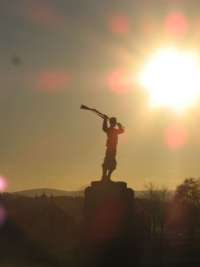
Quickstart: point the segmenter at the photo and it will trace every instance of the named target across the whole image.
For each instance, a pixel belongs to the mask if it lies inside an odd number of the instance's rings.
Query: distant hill
[[[47,196],[62,196],[77,197],[82,196],[84,195],[84,191],[68,191],[56,189],[44,188],[41,188],[37,189],[33,189],[21,191],[15,192],[12,193],[14,194],[22,196],[31,197],[40,196],[45,194]]]
[[[56,189],[44,188],[40,188],[36,189],[33,189],[21,191],[15,192],[12,193],[21,196],[32,197],[39,196],[37,197],[44,195],[44,194],[49,197],[50,196],[55,196],[53,197],[61,196],[76,197],[80,197],[84,196],[84,188],[83,190],[75,191],[68,191]],[[146,196],[147,191],[143,190],[145,191],[135,191],[135,197],[138,198],[144,198],[145,194]],[[173,197],[174,193],[174,191],[168,191],[167,198],[169,199]]]

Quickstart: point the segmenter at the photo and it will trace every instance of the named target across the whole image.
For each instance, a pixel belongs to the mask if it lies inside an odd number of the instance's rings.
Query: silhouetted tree
[[[200,178],[186,178],[183,183],[177,187],[175,194],[175,199],[180,201],[190,203],[194,205],[195,206],[199,206],[200,204]]]
[[[187,231],[189,232],[190,236],[190,237],[194,237],[196,232],[200,225],[199,226],[200,218],[200,178],[186,178],[183,183],[177,187],[174,198],[175,202],[179,205],[179,209],[182,209],[187,216],[185,216],[184,220],[187,225]]]
[[[167,199],[168,191],[166,188],[161,189],[159,188],[155,185],[151,183],[149,183],[146,187],[146,193],[145,191],[144,196],[148,201],[147,206],[148,210],[147,211],[149,214],[151,230],[151,235],[154,236],[158,234],[161,236],[164,232],[165,212],[165,208]]]

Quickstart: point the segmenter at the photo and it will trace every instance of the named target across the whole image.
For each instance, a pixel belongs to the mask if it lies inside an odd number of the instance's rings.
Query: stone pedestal
[[[134,254],[134,191],[128,188],[125,182],[101,182],[92,182],[91,186],[85,190],[85,236],[89,262],[87,262],[87,266],[129,266],[133,266],[132,258]]]

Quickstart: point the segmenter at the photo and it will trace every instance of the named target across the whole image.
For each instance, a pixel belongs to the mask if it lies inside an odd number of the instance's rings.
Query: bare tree
[[[181,209],[187,210],[187,220],[185,219],[187,223],[187,229],[189,233],[191,238],[195,238],[197,231],[199,231],[200,227],[200,178],[186,178],[183,183],[178,186],[176,190],[174,199]]]
[[[157,234],[160,236],[164,234],[165,216],[165,211],[166,203],[168,196],[168,190],[165,188],[160,188],[152,183],[149,183],[149,184],[145,186],[146,190],[144,194],[144,198],[147,199],[147,205],[148,211],[147,211],[149,215],[151,228],[151,236],[156,236]]]

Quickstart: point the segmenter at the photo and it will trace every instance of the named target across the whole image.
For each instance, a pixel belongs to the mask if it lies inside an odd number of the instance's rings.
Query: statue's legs
[[[111,180],[111,176],[113,172],[116,168],[117,163],[115,158],[116,154],[114,150],[114,154],[113,151],[109,151],[107,148],[106,154],[104,160],[104,162],[102,166],[102,172],[103,170],[102,177],[102,181],[103,181],[107,182]]]
[[[105,164],[103,162],[102,169],[102,181],[106,181],[107,179],[107,168]]]
[[[112,170],[108,170],[108,172],[107,176],[108,180],[111,180],[111,176],[114,170],[115,169],[110,169]]]

